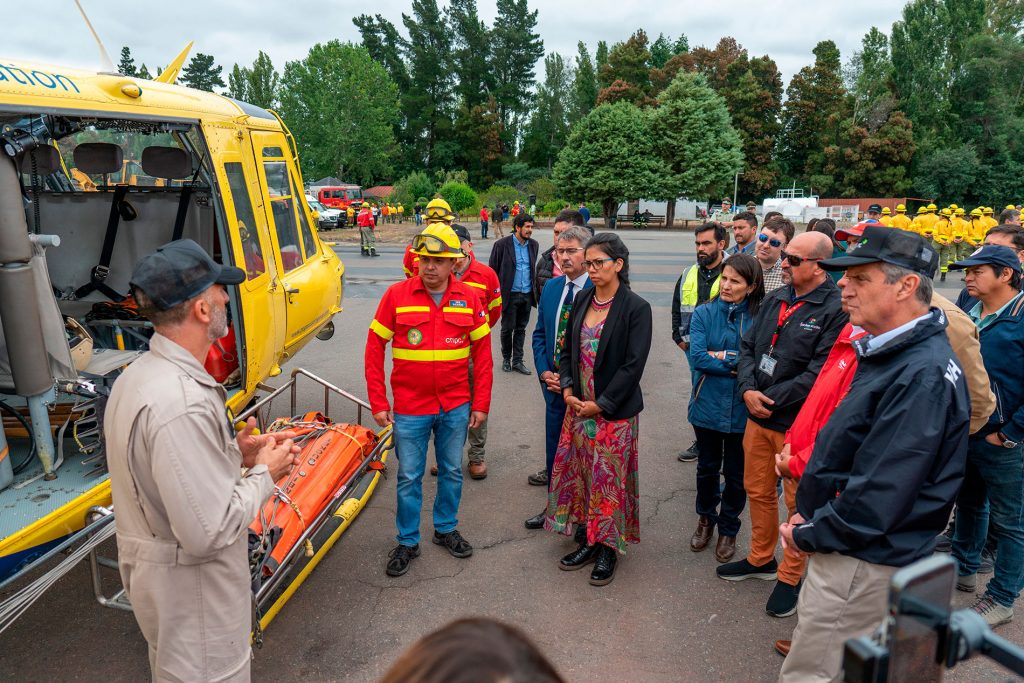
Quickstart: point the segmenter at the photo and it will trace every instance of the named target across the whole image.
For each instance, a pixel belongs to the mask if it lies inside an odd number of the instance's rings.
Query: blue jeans
[[[422,485],[430,436],[433,431],[435,456],[438,467],[437,490],[433,507],[433,529],[442,534],[455,530],[457,526],[457,514],[460,502],[463,476],[461,467],[462,451],[465,444],[470,414],[469,402],[447,412],[442,410],[434,415],[420,415],[394,414],[394,433],[399,464],[397,487],[397,508],[396,523],[398,531],[397,539],[400,544],[408,546],[418,545],[420,538],[420,516],[423,498]]]
[[[958,496],[952,552],[959,565],[959,575],[974,575],[979,567],[981,555],[989,530],[998,545],[993,578],[989,582],[985,590],[993,600],[1003,606],[1012,607],[1024,583],[1024,496],[1021,489],[1024,484],[1024,445],[1010,449],[988,443],[982,438],[972,437],[969,441],[965,478]]]

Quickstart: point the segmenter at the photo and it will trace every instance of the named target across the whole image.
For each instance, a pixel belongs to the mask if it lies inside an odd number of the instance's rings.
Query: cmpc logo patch
[[[408,331],[407,335],[407,339],[410,344],[414,345],[418,345],[422,343],[423,337],[421,331],[417,328],[413,328]]]

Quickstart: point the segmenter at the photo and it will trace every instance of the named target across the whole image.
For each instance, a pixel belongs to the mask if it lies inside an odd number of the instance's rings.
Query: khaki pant
[[[778,680],[782,683],[811,683],[842,680],[842,659],[846,640],[869,634],[881,623],[887,612],[889,581],[898,568],[874,564],[836,553],[814,554],[810,560],[807,578],[800,592],[797,611],[798,623],[793,635],[790,653],[786,658]]]
[[[784,443],[785,433],[762,427],[748,419],[743,439],[744,459],[744,487],[746,491],[751,522],[751,549],[746,560],[756,566],[764,565],[774,559],[779,533],[779,518],[777,484],[779,478],[775,471],[775,455],[781,451]],[[795,587],[801,579],[806,565],[806,557],[786,550],[778,572],[779,580]],[[785,479],[783,483],[785,500],[788,511],[787,519],[796,512],[795,499],[797,485],[792,479]]]
[[[468,454],[468,459],[470,463],[484,462],[486,440],[487,442],[487,422],[485,421],[481,426],[476,428],[470,427],[468,430],[468,441],[469,445]],[[473,363],[470,359],[469,367],[470,389],[470,393],[471,401],[475,393],[473,382]]]

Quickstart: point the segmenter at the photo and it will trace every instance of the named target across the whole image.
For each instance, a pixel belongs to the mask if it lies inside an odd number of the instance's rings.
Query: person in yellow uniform
[[[895,214],[891,220],[891,227],[892,227],[904,230],[911,230],[912,221],[906,214],[906,206],[903,204],[898,204],[895,210]]]
[[[927,210],[926,206],[920,206],[917,210],[914,218],[909,229],[911,231],[922,235],[922,227],[921,218],[927,214]]]
[[[971,219],[967,236],[967,241],[970,245],[972,250],[982,245],[984,242],[985,235],[988,229],[988,226],[983,215],[983,207],[977,207],[970,212]]]
[[[971,227],[970,222],[965,219],[965,209],[961,207],[957,207],[954,212],[951,222],[953,229],[953,242],[954,246],[953,261],[958,261],[966,258],[974,249],[969,243],[968,238],[970,234]]]
[[[879,219],[880,224],[886,227],[893,227],[892,222],[891,210],[887,207],[884,207],[881,212],[881,216]]]
[[[993,207],[982,207],[982,214],[986,232],[993,227],[998,226],[998,221],[993,216],[994,211]]]
[[[934,237],[935,225],[938,221],[938,217],[935,213],[936,209],[934,204],[929,204],[925,209],[925,213],[917,217],[919,232],[926,240],[933,241]],[[937,249],[938,245],[933,244]]]
[[[397,209],[398,223],[400,224],[404,222],[404,217],[405,209],[403,203],[399,202],[396,208]]]
[[[944,283],[948,270],[948,265],[955,261],[954,256],[956,252],[954,241],[953,214],[950,208],[943,208],[933,228],[933,239],[939,255],[940,271],[940,281]]]

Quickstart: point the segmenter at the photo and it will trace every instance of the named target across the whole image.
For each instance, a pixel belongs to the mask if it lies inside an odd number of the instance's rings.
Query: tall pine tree
[[[452,166],[452,149],[447,145],[451,142],[454,110],[453,96],[455,83],[449,46],[450,31],[436,0],[412,0],[411,15],[402,14],[403,22],[408,33],[408,40],[404,45],[405,59],[409,66],[410,83],[408,89],[402,92],[402,108],[405,118],[408,161],[410,168],[425,168],[431,171]]]
[[[491,68],[495,81],[494,93],[504,132],[507,148],[511,151],[517,148],[523,119],[530,110],[531,92],[535,84],[535,64],[544,54],[543,42],[536,31],[538,10],[529,11],[528,0],[497,0],[497,16],[492,31],[492,53]]]
[[[570,124],[574,124],[589,113],[596,104],[598,89],[598,84],[595,66],[583,41],[578,41],[578,53],[575,60],[575,75],[572,94],[572,105],[569,112],[569,118]]]
[[[181,80],[184,85],[196,89],[214,92],[214,87],[226,87],[221,77],[223,67],[214,64],[214,56],[201,53],[197,53],[184,68],[181,73]]]
[[[127,46],[123,46],[120,55],[120,60],[118,66],[118,72],[124,76],[135,77],[139,75],[129,47]]]
[[[545,80],[538,88],[535,100],[536,105],[524,135],[523,146],[520,158],[534,166],[544,168],[550,173],[553,164],[569,132],[569,112],[566,105],[573,80],[572,69],[562,56],[554,52],[545,57]]]

